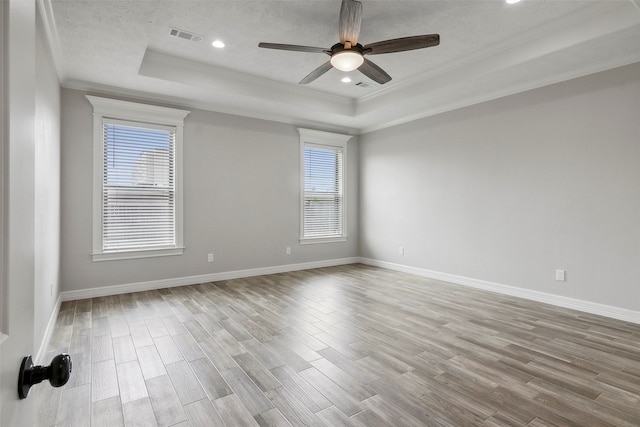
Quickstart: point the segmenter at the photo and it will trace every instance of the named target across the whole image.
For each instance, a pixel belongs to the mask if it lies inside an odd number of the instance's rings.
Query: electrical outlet
[[[291,253],[291,247],[286,247],[285,251],[286,255],[290,255]]]
[[[556,270],[555,279],[557,281],[565,281],[565,270],[558,269]]]
[[[399,250],[398,251],[400,255],[404,255],[404,247],[399,247]]]
[[[209,253],[208,256],[208,262],[210,263],[214,262],[214,260],[213,253]]]

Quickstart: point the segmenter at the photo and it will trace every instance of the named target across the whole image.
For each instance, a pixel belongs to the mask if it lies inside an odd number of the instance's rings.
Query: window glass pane
[[[325,192],[336,192],[337,178],[336,170],[338,153],[334,150],[326,150],[314,148],[305,148],[304,152],[305,174],[304,184],[305,184],[304,191]]]
[[[174,140],[174,132],[154,129],[105,124],[104,129],[103,209],[103,252],[113,252],[175,246]]]
[[[341,237],[343,233],[343,153],[341,149],[329,148],[304,147],[304,184],[303,219],[303,238],[322,238]]]

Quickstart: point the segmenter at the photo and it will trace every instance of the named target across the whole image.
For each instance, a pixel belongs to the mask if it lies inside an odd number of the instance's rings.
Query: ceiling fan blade
[[[350,42],[352,46],[357,44],[361,26],[362,10],[362,4],[360,1],[352,0],[343,0],[341,6],[339,22],[340,43]]]
[[[372,62],[365,58],[364,63],[357,69],[363,74],[379,84],[384,84],[388,82],[392,79],[384,70]]]
[[[268,43],[260,42],[257,47],[263,48],[283,50],[292,51],[330,54],[330,50],[324,48],[307,46],[295,45],[286,44]]]
[[[327,62],[317,68],[300,81],[299,84],[307,84],[315,80],[319,77],[326,73],[326,72],[332,68],[331,62],[327,61]]]
[[[387,40],[369,44],[364,47],[364,53],[369,55],[399,52],[430,47],[439,45],[440,41],[440,36],[437,34],[431,34],[429,35],[420,35]]]

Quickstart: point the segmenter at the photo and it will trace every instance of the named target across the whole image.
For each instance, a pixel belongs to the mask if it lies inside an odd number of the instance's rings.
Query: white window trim
[[[183,219],[183,136],[184,119],[190,111],[86,95],[86,99],[90,102],[93,107],[93,199],[93,250],[91,254],[93,261],[100,261],[180,255],[184,252]],[[161,248],[144,250],[109,253],[104,253],[102,247],[102,222],[103,148],[103,122],[108,119],[113,119],[152,125],[169,126],[175,128],[175,227],[176,245],[169,248]]]
[[[345,242],[348,236],[347,231],[347,202],[348,198],[347,193],[347,143],[353,136],[302,128],[297,128],[300,135],[300,240],[301,245],[311,244]],[[343,187],[342,226],[342,236],[323,238],[312,238],[304,237],[304,150],[306,146],[324,148],[341,148],[343,152],[343,170],[342,183]]]

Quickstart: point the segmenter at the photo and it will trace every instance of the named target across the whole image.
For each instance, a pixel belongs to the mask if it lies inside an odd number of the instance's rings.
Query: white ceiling
[[[363,0],[363,18],[360,39],[361,44],[405,36],[439,33],[441,45],[426,49],[368,57],[391,75],[393,80],[382,87],[357,72],[345,73],[333,69],[307,86],[296,83],[328,59],[327,55],[262,49],[257,46],[260,41],[328,47],[338,42],[338,18],[341,0],[235,1],[209,0],[38,0],[61,83],[65,87],[117,94],[187,106],[355,133],[366,132],[468,105],[622,65],[640,61],[640,0],[525,0],[510,6],[502,0],[387,0]],[[203,35],[203,41],[193,42],[169,36],[172,27]],[[225,49],[213,49],[211,41],[218,38],[226,43]],[[353,79],[349,85],[340,81],[346,74]],[[365,88],[356,85],[359,81],[372,85]]]

